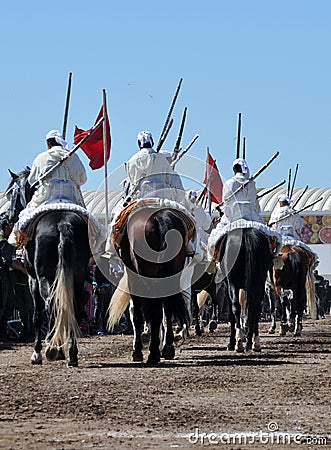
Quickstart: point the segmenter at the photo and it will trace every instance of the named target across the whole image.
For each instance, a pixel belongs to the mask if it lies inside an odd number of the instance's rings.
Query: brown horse
[[[133,361],[143,361],[141,334],[145,320],[150,324],[150,344],[147,364],[159,364],[161,355],[160,350],[160,330],[164,315],[169,325],[174,318],[180,325],[184,325],[188,328],[190,324],[189,313],[182,291],[180,283],[186,260],[186,245],[188,229],[184,219],[176,209],[147,207],[128,210],[124,223],[122,219],[120,227],[122,231],[118,240],[117,225],[113,234],[115,247],[125,266],[126,273],[123,284],[127,284],[124,294],[118,289],[111,300],[109,315],[109,326],[112,327],[120,317],[130,296],[133,302],[133,322],[134,332]],[[165,346],[162,356],[170,359],[174,357],[174,338],[172,327],[168,325]]]
[[[284,335],[289,329],[294,331],[294,336],[300,336],[302,329],[302,320],[304,309],[308,306],[309,313],[314,317],[316,309],[315,300],[315,294],[312,271],[314,267],[315,258],[313,254],[306,249],[302,247],[294,245],[284,245],[279,252],[283,267],[279,268],[273,268],[272,277],[275,294],[280,298],[281,308],[283,310],[285,309],[284,290],[291,289],[293,294],[290,304],[290,325],[284,323],[285,319],[285,311],[280,311],[282,319],[280,334]]]

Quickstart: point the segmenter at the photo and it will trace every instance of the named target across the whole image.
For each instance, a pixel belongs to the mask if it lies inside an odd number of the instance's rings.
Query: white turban
[[[47,133],[46,137],[46,141],[51,138],[54,138],[58,144],[64,148],[64,149],[68,150],[69,148],[68,144],[64,139],[61,134],[58,130],[51,130]]]
[[[286,195],[286,194],[282,194],[278,196],[278,201],[281,202],[288,202],[289,205],[290,203],[291,205],[292,201],[289,196]]]
[[[142,147],[147,143],[150,143],[150,145],[152,148],[154,143],[153,140],[152,135],[150,132],[146,131],[140,131],[138,134],[137,139]]]
[[[241,158],[238,158],[233,161],[233,167],[238,164],[241,167],[242,171],[243,174],[249,176],[249,169],[246,160]]]

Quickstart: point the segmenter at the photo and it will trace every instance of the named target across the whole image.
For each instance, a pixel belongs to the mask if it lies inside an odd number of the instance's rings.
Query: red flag
[[[104,157],[103,127],[102,124],[94,133],[81,147],[84,152],[90,160],[89,165],[92,170],[101,168],[105,164]],[[108,115],[106,110],[106,129],[107,151],[107,161],[109,161],[111,144],[110,127]],[[76,125],[74,135],[74,144],[78,144],[90,131],[92,129],[86,130],[79,129]],[[103,108],[102,106],[97,118],[95,124],[103,117]]]
[[[209,179],[209,185],[207,191],[207,198],[210,191],[212,202],[220,204],[222,201],[223,184],[215,160],[211,156],[209,152],[207,154],[206,167],[205,178],[203,182],[205,184],[207,184]]]

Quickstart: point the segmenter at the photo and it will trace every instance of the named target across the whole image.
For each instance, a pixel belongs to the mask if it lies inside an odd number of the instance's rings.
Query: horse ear
[[[26,170],[31,171],[31,168],[28,166],[26,166]]]
[[[18,175],[13,172],[9,169],[8,170],[11,176],[14,181],[18,179],[19,177]]]

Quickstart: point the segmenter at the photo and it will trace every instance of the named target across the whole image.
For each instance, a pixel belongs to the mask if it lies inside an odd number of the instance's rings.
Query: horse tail
[[[311,317],[311,318],[315,318],[317,313],[315,297],[315,286],[314,281],[313,270],[311,266],[309,266],[307,271],[305,289],[306,287],[307,302],[308,310]]]
[[[197,299],[197,303],[200,310],[203,307],[207,300],[209,296],[209,294],[206,290],[203,290],[198,294]]]
[[[80,329],[76,319],[75,306],[74,281],[74,266],[72,262],[75,257],[73,242],[73,231],[71,223],[62,223],[58,225],[59,236],[58,253],[58,261],[54,283],[52,284],[50,294],[50,322],[53,326],[49,332],[50,342],[50,346],[54,346],[67,348],[70,340],[77,340],[81,335]]]
[[[124,313],[130,301],[130,294],[128,290],[128,280],[126,271],[125,270],[124,275],[120,281],[118,286],[113,294],[109,305],[108,310],[109,315],[107,323],[107,327],[109,330],[113,330],[116,324],[117,324]]]

